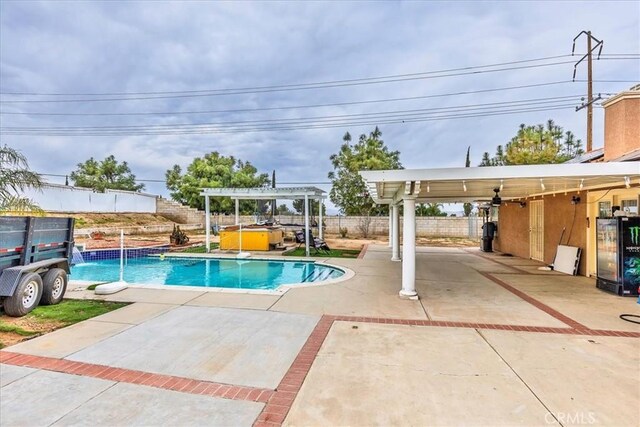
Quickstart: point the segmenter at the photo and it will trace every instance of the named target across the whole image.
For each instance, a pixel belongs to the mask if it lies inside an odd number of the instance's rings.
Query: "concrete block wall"
[[[416,217],[416,232],[418,237],[455,237],[476,238],[481,236],[481,218],[477,217]],[[156,204],[157,208],[157,213],[180,224],[197,224],[203,227],[205,222],[205,213],[170,200],[159,197]],[[347,228],[347,236],[358,237],[362,235],[359,225],[364,221],[366,217],[350,216],[324,216],[325,232],[332,234],[339,234],[339,228]],[[369,234],[373,236],[388,236],[389,219],[385,216],[370,217]],[[304,223],[304,217],[300,215],[282,215],[275,218],[282,224],[299,224],[301,228]],[[212,215],[211,224],[218,224],[222,226],[235,224],[235,215]],[[240,217],[241,224],[253,224],[256,219],[254,215],[244,215]],[[400,221],[402,229],[402,216]]]
[[[481,236],[482,219],[478,217],[416,217],[416,232],[418,237],[452,237],[477,238]],[[325,227],[325,232],[332,234],[339,234],[339,228],[347,228],[347,235],[353,237],[362,236],[359,226],[364,219],[363,217],[325,216],[323,220]],[[388,236],[389,217],[383,217],[370,217],[369,233],[373,236]],[[302,227],[304,223],[304,217],[297,215],[284,215],[276,217],[281,224],[298,224]],[[211,224],[232,225],[236,222],[234,215],[222,215],[212,218]],[[241,224],[250,224],[255,222],[255,216],[240,216]],[[402,216],[399,223],[402,229]]]
[[[160,197],[158,197],[156,203],[156,213],[165,217],[179,224],[198,224],[204,227],[205,219],[205,213],[196,209],[181,204],[177,202]]]

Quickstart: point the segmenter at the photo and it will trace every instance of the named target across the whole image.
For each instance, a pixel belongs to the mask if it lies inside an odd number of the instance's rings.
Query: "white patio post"
[[[305,256],[309,256],[310,254],[309,237],[309,199],[307,194],[305,194],[304,199],[304,205],[305,227]]]
[[[206,234],[205,243],[206,247],[205,248],[205,252],[210,252],[210,234],[211,230],[210,219],[210,203],[209,196],[205,194],[205,236]]]
[[[402,288],[399,294],[401,297],[414,299],[418,297],[415,286],[415,270],[416,252],[415,239],[416,235],[415,216],[415,198],[403,198],[403,204],[404,212],[402,258]]]
[[[239,225],[240,224],[239,213],[239,199],[236,198],[235,201],[235,225]]]
[[[388,247],[392,247],[393,241],[393,223],[392,206],[394,205],[389,205],[388,220]]]
[[[391,240],[392,242],[392,261],[400,261],[400,254],[399,249],[400,249],[399,226],[399,206],[394,203],[391,207],[390,216],[392,220],[391,222],[392,234]]]
[[[322,241],[323,237],[323,207],[322,209],[323,199],[321,198],[319,198],[319,237]]]

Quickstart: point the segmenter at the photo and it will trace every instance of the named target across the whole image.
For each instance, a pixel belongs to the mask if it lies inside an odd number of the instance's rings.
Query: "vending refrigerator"
[[[640,217],[615,217],[613,218],[597,218],[596,222],[597,244],[597,276],[596,287],[623,296],[637,296],[640,285]]]

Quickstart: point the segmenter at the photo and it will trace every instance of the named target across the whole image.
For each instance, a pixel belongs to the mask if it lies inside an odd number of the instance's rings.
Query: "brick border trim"
[[[363,259],[366,254],[369,245],[368,244],[364,244],[359,254],[358,255],[357,259]]]
[[[257,402],[266,403],[274,393],[273,390],[213,382],[127,369],[47,357],[0,351],[0,362],[9,365],[28,367],[69,374],[98,378],[112,381],[143,385],[162,389],[234,400],[247,400]]]
[[[524,269],[520,267],[505,263],[499,260],[495,257],[487,256],[483,255],[480,253],[463,248],[464,252],[474,255],[481,258],[498,264],[505,267],[509,268],[513,270],[517,273],[528,275],[541,276],[560,276],[563,274],[557,272],[547,273],[535,273]]]
[[[254,423],[252,427],[280,427],[285,420],[320,349],[326,338],[331,327],[335,321],[343,321],[414,326],[452,327],[546,333],[573,335],[606,336],[640,338],[640,332],[634,332],[569,328],[560,328],[494,324],[488,324],[424,320],[394,319],[387,318],[332,315],[323,315],[279,385]]]
[[[478,272],[483,276],[532,305],[569,326],[578,330],[590,331],[590,328],[572,319],[547,305],[516,288],[499,279],[490,273],[484,272]]]
[[[226,399],[266,403],[252,426],[256,427],[276,427],[281,426],[289,412],[319,351],[335,321],[413,326],[448,327],[499,330],[570,335],[601,336],[640,338],[640,332],[589,329],[567,318],[571,322],[583,327],[569,327],[565,328],[441,321],[412,319],[400,319],[338,315],[323,315],[316,325],[290,367],[275,390],[257,388],[192,379],[67,360],[16,353],[0,349],[0,363],[17,366],[22,366],[76,375],[86,376],[127,383],[143,385],[186,393],[212,396]],[[553,311],[561,316],[566,317],[523,293],[527,301],[532,300]]]

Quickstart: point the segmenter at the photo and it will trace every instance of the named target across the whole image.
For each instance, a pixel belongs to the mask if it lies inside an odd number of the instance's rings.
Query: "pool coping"
[[[127,288],[143,289],[176,290],[244,294],[275,295],[282,296],[291,289],[315,287],[338,283],[352,279],[356,275],[355,271],[343,266],[339,266],[331,264],[325,261],[321,261],[305,258],[277,256],[253,257],[253,255],[249,260],[245,259],[241,260],[296,262],[308,262],[342,271],[343,275],[337,278],[315,282],[307,283],[302,282],[281,284],[276,289],[251,289],[197,286],[169,285],[164,285],[137,283],[127,284]],[[164,258],[190,258],[213,259],[236,259],[236,256],[232,254],[204,254],[182,253],[180,254],[164,254]],[[70,279],[69,284],[80,285],[95,284],[95,281],[81,280],[76,280]],[[161,254],[152,254],[150,256],[159,258]]]

